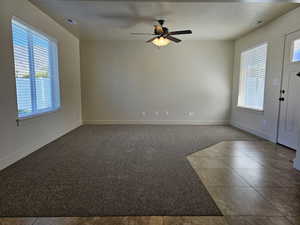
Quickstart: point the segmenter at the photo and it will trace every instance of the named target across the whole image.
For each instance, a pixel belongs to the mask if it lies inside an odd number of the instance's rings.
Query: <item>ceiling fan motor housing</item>
[[[165,20],[158,20],[159,25],[155,25],[154,32],[155,35],[158,35],[163,36],[168,33],[168,29],[167,27],[163,27],[164,21]]]
[[[164,27],[159,27],[161,28],[155,28],[154,31],[155,36],[156,35],[160,35],[160,36],[164,35],[168,33],[168,28]]]

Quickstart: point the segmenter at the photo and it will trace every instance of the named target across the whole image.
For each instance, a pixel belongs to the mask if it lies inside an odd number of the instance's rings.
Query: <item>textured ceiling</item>
[[[189,29],[193,29],[193,34],[180,37],[183,39],[204,40],[228,40],[237,38],[258,27],[257,21],[261,20],[266,23],[291,10],[299,6],[297,3],[241,3],[235,2],[227,3],[217,2],[213,3],[195,2],[153,2],[149,1],[143,2],[105,1],[71,0],[29,0],[34,4],[41,9],[74,34],[83,40],[116,40],[147,39],[147,36],[134,36],[129,33],[136,32],[152,32],[155,19],[166,19],[165,25],[171,30]],[[75,20],[78,24],[71,25],[66,22],[67,17]]]

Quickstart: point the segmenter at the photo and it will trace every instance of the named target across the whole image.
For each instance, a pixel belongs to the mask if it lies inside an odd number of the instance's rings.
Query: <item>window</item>
[[[25,25],[14,18],[12,21],[13,45],[14,55],[15,73],[18,116],[20,119],[30,117],[44,113],[57,110],[60,106],[58,70],[57,47],[56,41],[36,31],[30,27]]]
[[[293,55],[292,62],[300,62],[300,39],[294,41],[293,50]]]
[[[267,48],[267,43],[259,46],[246,51],[242,52],[241,56],[240,75],[240,81],[238,102],[238,106],[256,110],[261,111],[263,110],[264,100],[265,77],[266,73]]]

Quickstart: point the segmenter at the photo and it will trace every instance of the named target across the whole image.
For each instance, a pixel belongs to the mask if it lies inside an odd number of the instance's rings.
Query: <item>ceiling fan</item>
[[[159,46],[159,47],[168,45],[170,42],[171,41],[177,43],[181,42],[181,40],[172,36],[177,35],[181,35],[188,34],[192,34],[192,32],[193,31],[189,30],[171,31],[170,32],[168,28],[163,26],[165,21],[163,20],[157,20],[158,24],[156,25],[154,25],[154,33],[130,33],[133,35],[152,35],[156,36],[152,38],[145,42],[150,43],[151,41],[154,45]]]

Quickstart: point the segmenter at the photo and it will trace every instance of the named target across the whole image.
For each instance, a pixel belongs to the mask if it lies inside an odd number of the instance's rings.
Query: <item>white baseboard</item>
[[[294,168],[300,171],[300,139],[299,142],[298,147],[296,153],[296,158],[294,159],[294,163],[293,164]]]
[[[294,162],[293,167],[294,165],[294,168],[300,171],[300,159],[295,159]]]
[[[82,122],[84,123],[82,124],[88,124],[107,125],[228,125],[230,121],[207,121],[187,120],[86,120]]]
[[[59,138],[69,132],[73,130],[82,125],[82,123],[81,121],[77,123],[77,124],[52,138],[46,143],[41,144],[33,147],[32,146],[28,147],[25,147],[18,151],[18,150],[13,152],[5,157],[1,158],[0,159],[0,170],[4,169],[5,168],[23,158],[37,150],[51,142]]]
[[[5,157],[4,157],[0,159],[0,170],[4,169],[5,168],[19,160],[25,157],[35,151],[36,150],[29,149],[25,149],[22,151],[17,151],[13,152]]]
[[[232,126],[245,131],[250,133],[267,140],[272,142],[275,143],[276,143],[276,140],[273,140],[275,139],[267,135],[262,131],[250,128],[247,127],[243,125],[233,121],[230,121],[230,125],[232,125]]]

